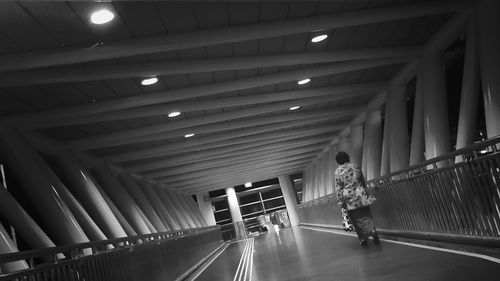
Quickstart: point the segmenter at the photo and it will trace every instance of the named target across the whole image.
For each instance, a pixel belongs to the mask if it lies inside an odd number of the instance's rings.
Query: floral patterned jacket
[[[362,173],[357,164],[345,163],[337,168],[335,172],[335,193],[340,205],[341,205],[348,210],[352,210],[371,205],[376,199],[371,195],[366,193],[365,188],[365,181]]]

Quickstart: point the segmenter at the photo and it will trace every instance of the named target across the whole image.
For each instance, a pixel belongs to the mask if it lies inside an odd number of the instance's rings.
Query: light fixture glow
[[[154,77],[150,78],[142,79],[141,84],[145,86],[154,84],[158,82],[158,78]]]
[[[181,113],[179,112],[172,112],[168,114],[168,117],[172,118],[173,117],[179,116]]]
[[[316,36],[311,39],[311,42],[316,43],[320,42],[326,39],[327,37],[328,39],[328,35],[324,34]]]
[[[244,184],[245,188],[249,188],[252,187],[252,182],[248,182]]]
[[[296,110],[300,108],[300,106],[292,106],[294,107],[290,107],[289,110],[293,110],[291,111]]]
[[[304,79],[297,82],[299,85],[303,85],[308,83],[312,80],[308,78],[306,79]]]
[[[190,133],[188,134],[187,134],[183,137],[188,138],[192,137],[196,134],[193,133]]]
[[[110,11],[106,9],[102,9],[91,14],[91,15],[90,19],[92,23],[97,24],[104,24],[113,20],[114,16],[114,14]]]

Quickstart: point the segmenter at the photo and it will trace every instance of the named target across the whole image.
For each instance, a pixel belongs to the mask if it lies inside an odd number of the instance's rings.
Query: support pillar
[[[134,177],[126,172],[119,174],[119,177],[124,186],[137,204],[144,214],[146,218],[144,219],[146,223],[152,232],[164,232],[168,230],[163,224],[161,220],[153,208],[151,203],[146,197],[137,183]]]
[[[196,224],[195,223],[189,214],[184,209],[178,201],[179,200],[176,200],[171,191],[167,190],[168,189],[163,189],[163,192],[170,201],[170,203],[178,212],[181,217],[188,224],[189,228],[196,228]]]
[[[390,138],[390,118],[389,101],[387,101],[385,105],[385,114],[383,132],[382,150],[381,161],[381,165],[380,176],[383,176],[389,174],[390,170],[390,148],[389,144]]]
[[[40,215],[41,223],[45,226],[45,230],[52,239],[56,245],[62,245],[89,242],[88,238],[60,196],[53,188],[53,184],[47,176],[50,170],[47,164],[43,161],[39,155],[20,134],[11,128],[0,126],[0,154],[5,164],[14,174],[35,210]]]
[[[289,175],[282,175],[278,177],[281,189],[290,221],[292,227],[299,225],[299,221],[296,209],[297,201],[294,188],[293,187],[293,183]]]
[[[500,25],[500,19],[499,15],[500,7],[500,2],[497,0],[481,0],[477,2],[477,20],[478,42],[478,47],[480,62],[481,80],[483,92],[483,98],[486,123],[487,137],[490,138],[500,135],[500,51],[500,34],[498,29]]]
[[[196,194],[197,198],[197,202],[201,213],[208,226],[216,225],[216,222],[212,207],[212,205],[211,201],[207,200],[209,196],[208,192],[204,192],[202,193],[198,193]]]
[[[188,205],[192,210],[194,214],[197,218],[200,223],[200,226],[203,227],[208,226],[204,218],[201,213],[201,211],[195,201],[192,197],[192,195],[184,195],[184,197]]]
[[[435,53],[429,54],[424,54],[422,58],[422,79],[423,101],[424,130],[425,142],[426,159],[430,159],[450,152],[450,134],[448,118],[446,84],[443,60],[441,54]]]
[[[414,102],[414,107],[412,129],[412,133],[410,151],[410,159],[409,166],[415,165],[421,163],[425,161],[424,152],[424,128],[423,105],[422,70],[421,67],[419,73],[417,74],[416,87]]]
[[[127,220],[137,234],[150,234],[151,232],[140,214],[141,211],[135,202],[119,181],[108,167],[103,165],[101,166],[95,167],[93,171],[95,176],[100,183],[100,186],[105,192]]]
[[[179,225],[165,207],[154,190],[154,187],[148,182],[144,181],[140,181],[139,184],[144,192],[144,193],[155,209],[160,217],[164,222],[165,226],[168,226],[169,230],[177,230],[181,229],[180,225]]]
[[[195,225],[195,227],[201,227],[201,222],[199,218],[196,214],[194,209],[192,207],[187,201],[187,198],[182,194],[176,193],[178,192],[172,192],[173,195],[177,200],[180,204],[184,211],[191,219]]]
[[[365,129],[366,135],[364,148],[365,147],[366,154],[366,172],[365,174],[366,180],[370,180],[376,178],[380,176],[380,168],[382,148],[382,130],[381,132],[382,124],[381,114],[380,110],[375,110],[367,113]]]
[[[363,140],[363,126],[361,125],[351,126],[351,132],[349,137],[350,149],[350,157],[351,161],[349,162],[356,164],[360,167],[362,166]]]
[[[230,187],[225,189],[227,196],[228,204],[231,216],[233,222],[238,222],[242,221],[242,217],[238,200],[234,187]]]
[[[57,164],[62,174],[61,178],[66,180],[67,186],[75,196],[80,200],[87,211],[108,238],[115,238],[126,237],[126,233],[114,215],[97,188],[88,171],[78,159],[72,155],[64,154],[57,155]]]
[[[389,91],[388,97],[390,121],[389,144],[390,172],[393,172],[408,168],[409,162],[409,152],[408,133],[407,118],[406,95],[406,88],[403,86],[392,86]]]
[[[160,196],[162,202],[166,208],[175,219],[182,229],[188,229],[191,227],[190,226],[187,221],[176,207],[171,201],[164,189],[163,187],[157,187],[153,190]]]
[[[8,233],[0,223],[0,255],[19,252],[15,244],[10,237]],[[28,264],[23,260],[18,261],[6,263],[0,268],[2,273],[8,273],[23,270],[25,270],[29,268]]]

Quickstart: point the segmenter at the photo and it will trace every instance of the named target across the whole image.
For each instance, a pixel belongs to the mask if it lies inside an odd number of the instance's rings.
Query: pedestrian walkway
[[[275,281],[282,280],[305,281],[335,280],[344,281],[368,280],[372,281],[411,280],[427,281],[466,280],[496,281],[500,275],[500,259],[494,257],[403,242],[382,239],[381,245],[377,246],[370,242],[368,249],[360,247],[357,238],[351,233],[308,227],[286,228],[276,232],[272,231],[254,238],[232,243],[195,280],[218,280],[222,281],[243,280]]]

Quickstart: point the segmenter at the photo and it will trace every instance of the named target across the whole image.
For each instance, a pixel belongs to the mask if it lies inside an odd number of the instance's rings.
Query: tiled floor
[[[266,281],[289,280],[300,281],[327,280],[351,281],[366,280],[402,281],[411,280],[427,281],[466,280],[496,281],[500,279],[500,263],[482,258],[399,244],[383,240],[380,246],[371,245],[368,249],[361,248],[356,238],[336,233],[332,231],[321,231],[304,228],[287,229],[272,232],[256,237],[252,246],[252,240],[233,243],[195,280],[215,280],[222,281],[243,280]],[[239,279],[235,277],[237,271],[240,272]],[[253,257],[249,254],[253,248]]]

